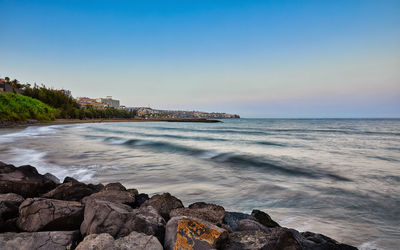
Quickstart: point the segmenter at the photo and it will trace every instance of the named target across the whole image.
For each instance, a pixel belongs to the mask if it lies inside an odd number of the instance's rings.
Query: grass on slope
[[[41,121],[49,121],[55,119],[55,114],[56,110],[53,108],[36,99],[30,97],[19,95],[12,93],[7,93],[3,94],[0,94],[0,120],[5,121],[10,121],[15,122],[28,120],[33,119]]]

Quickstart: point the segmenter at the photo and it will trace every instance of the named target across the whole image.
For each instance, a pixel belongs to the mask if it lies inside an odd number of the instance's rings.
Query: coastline
[[[133,188],[128,189],[118,182],[104,184],[87,184],[66,176],[62,184],[58,178],[50,173],[40,174],[35,167],[28,165],[17,167],[0,161],[0,201],[4,208],[0,212],[0,249],[19,249],[17,238],[24,240],[24,249],[126,249],[154,249],[158,250],[187,249],[302,249],[338,249],[352,250],[358,248],[337,241],[322,234],[310,232],[300,232],[294,229],[282,227],[265,212],[255,209],[249,214],[226,211],[224,207],[212,203],[197,202],[185,207],[180,199],[172,195],[165,190],[159,190],[165,193],[150,196]]]
[[[219,123],[223,121],[212,119],[207,119],[203,118],[195,119],[190,118],[186,119],[140,119],[136,118],[134,119],[89,119],[85,120],[75,119],[57,119],[53,121],[47,122],[41,122],[34,120],[29,120],[21,123],[5,122],[0,122],[0,129],[5,128],[18,128],[30,126],[43,126],[58,125],[70,124],[93,123],[105,123],[128,122],[182,122],[205,123]]]

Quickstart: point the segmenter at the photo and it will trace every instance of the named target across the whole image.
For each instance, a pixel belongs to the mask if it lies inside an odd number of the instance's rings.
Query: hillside
[[[0,121],[4,121],[17,122],[32,119],[43,121],[55,120],[56,110],[51,107],[36,99],[30,97],[19,95],[12,93],[6,93],[4,94],[0,94]]]

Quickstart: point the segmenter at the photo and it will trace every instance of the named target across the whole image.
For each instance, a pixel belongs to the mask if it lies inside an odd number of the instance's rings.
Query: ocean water
[[[212,202],[222,205],[229,211],[249,212],[253,209],[262,209],[283,226],[292,227],[300,231],[312,231],[322,233],[342,242],[354,245],[362,249],[400,249],[400,119],[238,119],[225,120],[221,123],[178,123],[156,122],[117,123],[62,125],[0,130],[0,161],[17,165],[32,164],[42,173],[51,172],[61,179],[71,176],[85,182],[99,183],[120,182],[126,186],[150,194],[169,192],[179,198],[187,205],[196,201]]]

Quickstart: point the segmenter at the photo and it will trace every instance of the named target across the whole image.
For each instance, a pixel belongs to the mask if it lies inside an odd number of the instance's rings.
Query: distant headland
[[[48,88],[44,85],[39,86],[35,83],[32,87],[29,83],[22,84],[16,79],[12,80],[8,77],[0,78],[0,127],[7,127],[17,125],[28,125],[40,123],[53,124],[100,122],[153,121],[182,122],[220,122],[216,120],[209,119],[225,119],[240,118],[240,115],[215,112],[188,111],[180,110],[159,110],[148,107],[128,107],[120,104],[120,101],[109,96],[102,98],[96,98],[82,97],[74,98],[70,90]]]

